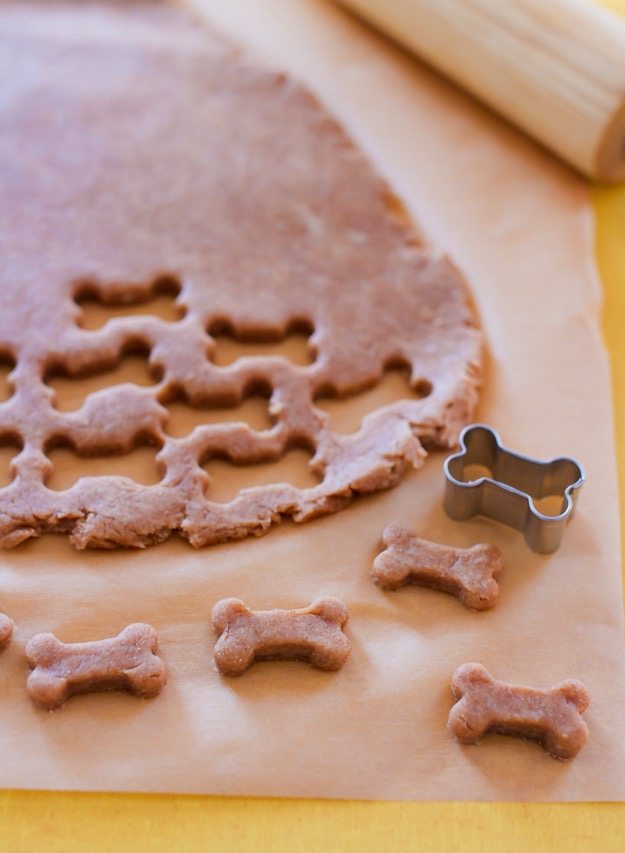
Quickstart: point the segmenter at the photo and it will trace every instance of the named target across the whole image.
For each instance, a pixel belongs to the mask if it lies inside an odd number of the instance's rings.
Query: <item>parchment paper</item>
[[[600,290],[593,261],[592,222],[587,187],[566,169],[447,84],[330,5],[311,0],[197,1],[209,18],[277,65],[302,76],[347,126],[410,208],[428,239],[450,252],[470,281],[489,344],[489,369],[478,418],[497,426],[507,446],[542,458],[571,453],[584,463],[589,477],[560,551],[546,558],[529,552],[519,533],[483,520],[455,524],[442,513],[442,455],[436,454],[396,490],[360,500],[341,514],[303,525],[285,524],[264,538],[196,551],[176,539],[142,552],[75,552],[62,537],[46,537],[0,555],[0,604],[16,621],[15,641],[0,657],[0,782],[5,787],[52,788],[401,799],[586,800],[623,799],[625,792],[625,676],[617,494],[608,368],[599,330]],[[446,733],[450,677],[457,664],[481,660],[499,679],[543,686],[568,677],[582,678],[592,694],[589,743],[572,763],[556,762],[533,743],[491,736],[476,747],[461,747]],[[155,626],[171,679],[159,699],[144,702],[119,693],[77,697],[53,715],[35,709],[26,695],[24,645],[35,632],[50,630],[67,642],[110,636],[131,621],[146,621]],[[341,672],[330,675],[297,663],[260,664],[239,680],[220,678],[212,661],[211,605],[222,596],[237,595],[256,608],[303,606],[320,594],[338,596],[349,606],[352,655]],[[491,612],[471,613],[450,596],[416,587],[390,594],[378,590],[367,577],[383,527],[390,521],[406,522],[430,539],[465,546],[481,540],[499,545],[506,557],[499,604]]]

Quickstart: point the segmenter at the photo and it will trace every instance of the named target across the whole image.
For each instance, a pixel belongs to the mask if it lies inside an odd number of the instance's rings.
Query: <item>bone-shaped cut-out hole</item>
[[[69,376],[64,374],[61,367],[56,367],[49,372],[45,379],[46,384],[54,390],[55,394],[54,406],[61,411],[72,411],[80,408],[88,395],[103,389],[124,383],[130,383],[142,386],[150,386],[159,382],[161,377],[159,370],[150,368],[148,361],[149,352],[145,348],[136,346],[132,352],[121,359],[117,366],[80,376]],[[137,349],[142,349],[143,353],[136,352]]]
[[[331,389],[324,389],[315,401],[316,406],[329,414],[333,430],[342,433],[353,433],[360,428],[363,418],[368,414],[380,408],[402,400],[414,400],[429,396],[432,390],[431,384],[423,378],[413,386],[410,382],[410,375],[407,368],[394,367],[386,370],[378,383],[362,392],[343,397],[334,396]]]
[[[13,459],[21,450],[21,441],[15,436],[8,436],[0,438],[0,489],[10,484],[14,478],[14,474],[12,470],[11,463]]]
[[[15,362],[9,354],[0,352],[0,403],[10,398],[13,392],[13,388],[9,380],[9,375],[15,366]]]
[[[221,459],[212,459],[203,465],[211,480],[207,493],[208,500],[220,503],[230,502],[244,489],[262,485],[285,483],[302,489],[311,488],[319,484],[319,480],[311,470],[309,464],[312,454],[302,449],[297,448],[288,452],[280,459],[274,462],[245,465],[236,465]]]
[[[143,445],[125,454],[111,454],[86,457],[78,456],[70,447],[60,446],[48,450],[47,455],[54,468],[46,481],[47,488],[59,491],[71,488],[82,477],[117,476],[127,477],[142,485],[154,485],[162,479],[162,472],[156,462],[158,448]]]
[[[0,446],[0,489],[10,484],[13,479],[13,474],[11,468],[11,461],[18,452],[15,447],[5,446]]]
[[[96,330],[110,320],[119,317],[151,315],[167,322],[175,322],[183,318],[186,312],[185,308],[176,301],[181,289],[179,283],[171,277],[163,277],[156,280],[147,296],[137,296],[133,290],[115,292],[113,297],[107,299],[97,286],[87,283],[80,287],[75,297],[75,302],[81,307],[81,312],[77,319],[77,325],[86,330]]]
[[[213,406],[193,407],[186,402],[178,401],[167,404],[168,418],[165,427],[166,432],[173,437],[182,437],[188,435],[195,427],[219,423],[244,422],[256,431],[262,431],[270,428],[272,424],[269,415],[267,399],[263,396],[255,395],[246,399],[236,407]]]
[[[227,366],[244,357],[257,357],[280,356],[295,364],[305,366],[311,364],[315,358],[315,352],[310,340],[313,330],[312,326],[304,321],[291,324],[283,336],[273,330],[250,330],[238,333],[227,321],[216,321],[210,324],[208,331],[215,341],[215,348],[211,358],[212,362],[219,366]]]

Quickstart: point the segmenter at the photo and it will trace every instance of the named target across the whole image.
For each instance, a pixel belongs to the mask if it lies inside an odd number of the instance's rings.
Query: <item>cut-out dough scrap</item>
[[[513,685],[495,680],[480,663],[469,663],[461,666],[454,673],[451,685],[456,704],[451,709],[448,723],[450,731],[463,744],[476,744],[485,734],[492,733],[517,736],[537,741],[555,758],[571,760],[588,741],[588,728],[581,716],[590,703],[590,696],[586,688],[580,681],[573,679],[565,681],[549,689],[541,689]]]
[[[73,4],[8,0],[0,6],[1,71],[5,93],[0,110],[0,156],[3,194],[12,204],[0,206],[4,265],[0,269],[0,351],[20,354],[12,379],[14,394],[0,409],[0,431],[22,436],[24,448],[16,463],[17,475],[0,497],[0,546],[8,547],[47,531],[67,532],[77,548],[151,545],[178,531],[195,546],[262,534],[286,516],[300,522],[344,508],[353,497],[396,485],[409,466],[420,467],[427,447],[452,447],[462,426],[472,419],[481,372],[481,336],[464,280],[451,261],[421,244],[410,224],[388,208],[389,189],[339,125],[305,88],[285,76],[252,64],[243,52],[206,28],[184,9],[163,3]],[[83,452],[127,452],[143,436],[160,446],[166,475],[159,485],[131,485],[120,477],[83,479],[61,494],[45,488],[45,449],[56,435]],[[294,445],[315,450],[314,467],[322,482],[311,488],[268,486],[242,493],[225,507],[211,500],[210,483],[200,464],[216,455],[244,463],[275,460]],[[112,387],[93,395],[77,413],[57,412],[42,378],[50,365],[72,377],[117,362],[123,353],[141,345],[163,377],[158,388]],[[187,438],[164,434],[166,413],[156,400],[179,394],[191,404],[235,405],[258,386],[271,392],[272,430],[261,434],[235,424],[199,427]],[[328,389],[345,396],[373,386],[391,364],[409,367],[412,388],[432,391],[369,413],[355,434],[340,435],[314,401]],[[87,291],[105,305],[149,299],[157,282],[168,276],[180,282],[184,318],[173,324],[143,314],[114,318],[94,331],[79,328],[74,297]],[[223,366],[210,362],[213,343],[206,330],[227,327],[237,339],[281,339],[293,328],[311,328],[315,362],[305,366],[270,356],[254,356]]]
[[[385,528],[382,539],[385,549],[374,560],[371,576],[375,583],[383,589],[393,590],[411,583],[451,593],[469,608],[476,610],[488,609],[496,603],[499,589],[494,577],[503,569],[503,556],[500,550],[494,546],[480,544],[464,549],[434,543],[419,537],[409,528],[399,524],[391,524]]]
[[[35,704],[49,710],[58,709],[70,697],[78,694],[106,690],[124,690],[143,698],[151,698],[160,693],[166,681],[166,669],[158,653],[157,633],[151,626],[143,623],[133,623],[122,630],[116,637],[81,643],[63,643],[51,633],[37,634],[27,643],[25,653],[32,670],[27,682],[28,693]]]
[[[214,655],[217,666],[223,674],[231,676],[241,675],[257,660],[303,660],[322,670],[337,670],[342,667],[350,651],[350,642],[342,630],[348,619],[348,611],[341,602],[333,598],[322,598],[313,602],[309,607],[290,610],[251,611],[239,598],[228,598],[216,603],[212,611],[212,625],[220,635],[216,645]]]
[[[12,620],[4,613],[0,613],[0,650],[6,647],[10,642],[13,634],[14,624]]]

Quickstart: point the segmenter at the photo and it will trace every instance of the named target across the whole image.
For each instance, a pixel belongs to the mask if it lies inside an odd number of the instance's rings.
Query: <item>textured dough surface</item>
[[[144,698],[150,698],[158,695],[166,682],[167,676],[166,669],[158,653],[158,639],[153,626],[141,623],[133,623],[122,630],[116,637],[80,643],[63,643],[53,633],[41,633],[31,638],[25,648],[25,653],[32,670],[27,682],[27,688],[31,698],[36,704],[48,710],[55,710],[73,695],[103,690],[124,690]]]
[[[304,660],[323,670],[337,670],[341,668],[350,653],[350,641],[342,631],[350,615],[344,605],[335,598],[330,597],[315,600],[309,607],[285,610],[252,611],[238,598],[223,599],[214,605],[211,618],[213,626],[220,635],[215,647],[214,658],[218,668],[225,675],[240,675],[256,661],[265,660]]]
[[[342,508],[356,495],[394,486],[409,465],[420,466],[427,447],[450,447],[473,411],[480,374],[480,335],[462,278],[449,260],[423,247],[386,187],[337,123],[304,88],[283,75],[260,68],[181,10],[159,4],[8,3],[0,13],[0,72],[4,81],[0,125],[2,204],[0,208],[0,356],[14,364],[11,398],[0,405],[0,442],[19,445],[12,483],[0,491],[0,545],[8,547],[47,531],[68,532],[76,548],[150,545],[177,531],[196,546],[261,534],[285,516],[300,522]],[[211,501],[210,479],[201,466],[214,457],[244,464],[275,461],[295,445],[310,450],[319,485],[305,490],[280,483],[243,491],[227,505]],[[48,490],[49,448],[63,444],[81,456],[126,453],[146,441],[158,447],[162,481],[149,487],[122,477],[84,477],[66,491]],[[350,395],[376,383],[389,365],[407,365],[413,389],[431,388],[431,393],[384,407],[367,416],[356,433],[339,436],[314,400],[324,394]],[[59,412],[45,377],[53,371],[76,377],[110,368],[136,346],[146,349],[159,383],[149,388],[126,384],[95,392],[75,412]],[[166,435],[167,403],[182,398],[192,405],[234,405],[259,386],[270,394],[271,428],[257,432],[240,423],[198,426],[188,437]],[[303,367],[275,357],[245,358],[223,367],[210,360],[216,345],[209,332],[227,327],[240,339],[277,338],[294,328],[311,328],[315,362]],[[147,299],[164,279],[177,283],[184,318],[171,324],[150,315],[114,318],[95,331],[78,327],[76,297],[88,293],[108,305]]]
[[[495,733],[526,738],[538,741],[553,757],[565,760],[574,758],[588,740],[588,728],[581,716],[590,703],[590,696],[585,686],[576,679],[571,679],[548,689],[542,689],[510,684],[492,678],[484,666],[478,663],[468,663],[458,667],[452,678],[452,692],[456,701],[450,712],[448,727],[460,742],[468,744],[477,743],[484,734]]]
[[[10,642],[13,632],[14,625],[12,620],[5,613],[0,613],[0,650],[6,647]]]
[[[431,542],[418,536],[407,526],[394,523],[384,529],[382,539],[384,550],[375,558],[371,573],[373,581],[383,589],[392,590],[413,583],[450,593],[457,597],[466,606],[475,610],[485,610],[495,605],[499,591],[495,576],[503,569],[503,555],[496,546],[480,544],[464,549]]]

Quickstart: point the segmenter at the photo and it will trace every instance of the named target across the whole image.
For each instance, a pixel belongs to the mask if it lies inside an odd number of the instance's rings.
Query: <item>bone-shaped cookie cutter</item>
[[[581,465],[572,458],[562,457],[543,462],[513,452],[503,447],[496,431],[482,423],[465,427],[460,436],[461,451],[445,459],[444,468],[446,483],[444,504],[447,515],[457,520],[466,520],[478,515],[484,515],[520,530],[530,548],[538,553],[551,553],[559,547],[566,524],[572,516],[579,491],[585,481],[585,473]],[[562,496],[560,511],[557,515],[544,514],[536,507],[535,500],[553,495]],[[476,477],[471,477],[470,466],[481,466]]]

